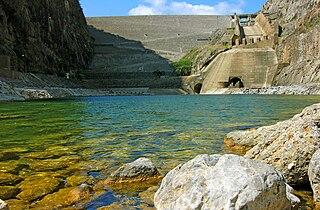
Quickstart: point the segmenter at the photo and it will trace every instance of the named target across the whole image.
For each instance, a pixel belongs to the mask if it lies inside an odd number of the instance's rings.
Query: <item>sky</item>
[[[79,0],[86,17],[109,16],[117,16],[140,15],[166,15],[170,14],[175,15],[221,15],[237,13],[255,13],[261,9],[266,0]]]

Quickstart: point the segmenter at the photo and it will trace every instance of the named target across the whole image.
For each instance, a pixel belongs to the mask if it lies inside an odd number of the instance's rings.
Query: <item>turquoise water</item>
[[[61,172],[62,179],[67,180],[68,176],[74,175],[75,171],[68,173],[64,172],[73,164],[84,165],[88,163],[90,167],[78,169],[83,173],[96,179],[105,178],[112,171],[123,164],[134,160],[142,156],[150,158],[164,173],[179,163],[188,161],[198,154],[206,153],[211,154],[228,152],[223,143],[223,137],[229,132],[236,129],[243,129],[272,124],[289,118],[298,113],[306,106],[320,102],[320,96],[280,96],[246,95],[180,95],[176,96],[140,96],[92,97],[56,100],[18,102],[0,102],[0,154],[6,152],[16,153],[15,161],[31,165],[23,170],[23,178],[45,171],[49,171],[50,169],[35,168],[32,164],[37,161],[72,156],[80,157],[74,162],[61,169],[51,168],[57,173]],[[109,198],[93,200],[90,205],[91,210],[100,205],[109,205],[115,200],[121,203],[124,196],[109,191],[103,195]],[[135,205],[142,203],[138,195],[133,193],[133,196],[125,199],[132,199],[136,201]],[[6,159],[1,162],[13,161]]]

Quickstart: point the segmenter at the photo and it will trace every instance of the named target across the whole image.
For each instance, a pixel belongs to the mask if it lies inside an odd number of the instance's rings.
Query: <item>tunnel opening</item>
[[[202,83],[198,83],[198,84],[194,86],[194,91],[196,94],[200,94],[202,87]]]
[[[243,88],[244,86],[243,82],[242,81],[239,77],[233,77],[229,79],[229,87],[239,88]]]

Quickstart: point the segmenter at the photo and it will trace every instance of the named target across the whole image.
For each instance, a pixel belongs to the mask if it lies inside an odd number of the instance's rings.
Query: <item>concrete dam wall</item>
[[[181,84],[180,78],[175,75],[170,65],[171,61],[180,59],[187,52],[195,46],[205,44],[212,33],[218,29],[222,29],[230,26],[230,21],[228,16],[131,16],[127,17],[109,17],[87,18],[90,33],[95,41],[94,56],[89,69],[84,72],[86,83],[88,87],[104,88],[123,88],[139,87],[162,88],[179,88]]]
[[[204,71],[204,80],[202,85],[201,94],[209,94],[214,92],[218,88],[239,87],[256,88],[267,87],[271,87],[274,76],[276,74],[278,66],[278,62],[277,57],[275,51],[271,48],[240,49],[235,48],[228,51],[220,54],[208,65]]]
[[[172,60],[176,60],[195,46],[206,43],[211,34],[216,30],[230,27],[230,16],[225,16],[203,15],[199,16],[183,15],[173,16],[175,15],[170,15],[166,16],[132,16],[110,17],[103,17],[87,18],[88,24],[96,28],[124,38],[128,40],[140,41],[145,48],[153,50],[162,56]]]

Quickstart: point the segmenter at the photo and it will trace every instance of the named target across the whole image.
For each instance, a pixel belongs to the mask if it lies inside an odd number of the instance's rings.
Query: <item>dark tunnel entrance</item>
[[[233,77],[229,79],[229,85],[230,83],[229,87],[243,88],[244,86],[243,82],[242,81],[239,77]]]
[[[202,83],[198,83],[198,84],[194,86],[194,91],[196,94],[200,94],[202,87]]]

